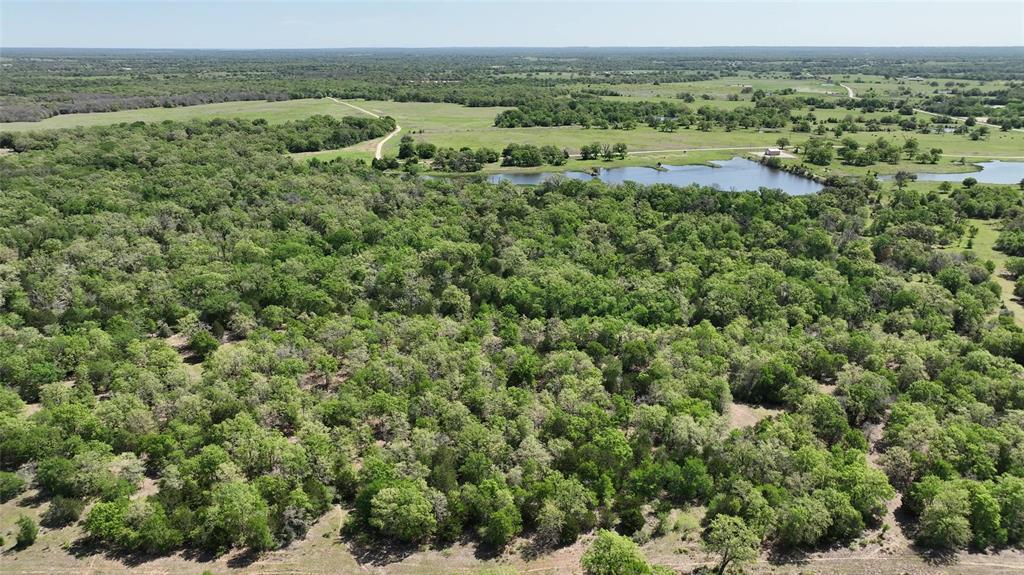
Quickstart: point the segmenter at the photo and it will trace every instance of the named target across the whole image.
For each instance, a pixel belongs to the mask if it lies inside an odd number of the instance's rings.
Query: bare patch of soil
[[[737,429],[754,426],[762,420],[781,414],[784,410],[768,408],[755,405],[734,403],[730,406],[728,415],[729,419],[729,429]]]

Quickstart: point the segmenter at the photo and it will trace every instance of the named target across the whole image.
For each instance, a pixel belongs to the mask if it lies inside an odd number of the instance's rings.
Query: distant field
[[[355,110],[337,104],[327,99],[301,99],[275,102],[261,101],[244,101],[171,108],[151,108],[111,112],[61,115],[49,118],[39,122],[24,122],[0,123],[0,131],[27,131],[108,125],[126,122],[158,122],[166,120],[186,120],[196,118],[243,118],[247,119],[264,118],[270,122],[277,123],[306,118],[313,115],[322,114],[340,117],[358,114]]]
[[[728,149],[770,146],[780,137],[787,137],[793,146],[802,145],[811,135],[788,130],[762,131],[750,129],[700,131],[694,128],[665,133],[642,125],[633,130],[598,129],[575,126],[524,128],[493,128],[493,117],[504,108],[472,108],[451,104],[352,100],[355,104],[373,112],[393,116],[403,128],[403,135],[410,134],[419,141],[427,141],[443,147],[488,147],[501,151],[508,143],[549,144],[576,152],[580,146],[594,141],[604,143],[625,142],[631,151],[662,151],[661,153],[628,158],[625,162],[618,161],[613,165],[651,165],[659,161],[692,163],[697,161],[679,151],[708,148],[728,148],[703,152],[700,161],[731,157],[745,151]],[[968,172],[975,168],[952,163],[963,156],[970,160],[997,157],[1024,159],[1024,133],[992,131],[986,140],[973,141],[963,135],[945,134],[925,134],[894,131],[890,132],[859,132],[846,135],[864,144],[881,137],[901,145],[905,138],[916,137],[922,149],[942,148],[946,155],[938,165],[925,165],[904,161],[897,165],[877,164],[864,168],[845,166],[836,161],[821,172],[835,174],[893,173],[901,169],[915,171]],[[300,156],[326,159],[341,157],[372,158],[373,142],[365,142],[343,150],[310,153]],[[873,117],[886,115],[882,113],[861,114],[843,109],[815,110],[814,115],[822,120],[832,117],[841,118],[847,115]],[[394,138],[385,145],[384,155],[396,155],[400,138]],[[565,169],[588,166],[572,160]]]
[[[768,92],[776,92],[785,89],[793,89],[800,95],[833,96],[839,98],[846,98],[846,91],[841,86],[818,79],[759,78],[748,75],[738,75],[709,80],[657,84],[624,84],[596,85],[591,87],[605,88],[615,91],[626,97],[642,99],[675,99],[680,92],[690,92],[697,100],[691,105],[698,106],[708,102],[700,97],[705,94],[715,99],[724,99],[731,95],[736,95],[749,102],[751,94],[741,92],[748,85],[752,91],[761,90]],[[581,84],[578,88],[587,87]]]
[[[885,78],[881,76],[859,75],[839,75],[834,77],[835,81],[843,83],[853,88],[858,95],[862,95],[870,90],[874,91],[878,96],[895,97],[903,95],[926,96],[952,88],[946,83],[953,82],[959,88],[960,84],[964,84],[966,88],[987,86],[989,88],[1006,84],[1001,81],[994,81],[986,82],[971,80],[940,78],[908,79],[904,78]],[[933,82],[938,84],[933,87]]]
[[[489,147],[500,151],[510,143],[551,145],[577,152],[580,146],[592,142],[610,143],[625,142],[631,151],[654,151],[658,152],[616,161],[613,165],[652,165],[658,162],[694,163],[746,153],[731,149],[771,146],[781,137],[787,137],[793,146],[800,146],[810,135],[784,130],[761,131],[748,129],[700,131],[692,127],[667,134],[642,125],[633,130],[587,129],[577,126],[505,129],[493,127],[493,118],[507,107],[467,107],[458,104],[352,100],[358,105],[374,113],[393,116],[403,128],[402,134],[445,147]],[[42,130],[140,121],[153,122],[199,118],[263,118],[276,123],[322,114],[340,117],[361,114],[356,110],[328,99],[304,99],[276,102],[257,101],[235,102],[175,108],[159,108],[58,116],[43,121],[0,124],[0,131]],[[828,174],[892,173],[900,169],[915,171],[967,172],[974,168],[953,163],[962,156],[972,161],[987,158],[1024,159],[1024,133],[993,130],[987,140],[973,141],[963,135],[910,133],[901,131],[846,134],[863,144],[882,136],[900,145],[908,137],[916,137],[922,149],[942,148],[946,155],[938,165],[924,165],[908,162],[897,165],[879,164],[862,168],[841,165],[838,161],[817,171]],[[773,90],[788,87],[812,91],[820,81],[731,77],[711,81],[657,85],[616,85],[614,89],[635,94],[612,99],[634,99],[672,97],[687,85],[696,95],[707,93],[720,97],[748,85]],[[372,160],[375,140],[343,149],[294,155],[298,158],[316,157],[326,160],[341,157]],[[864,114],[840,108],[813,111],[819,120],[852,116],[878,117],[886,114],[880,112]],[[699,99],[690,106],[709,104],[729,108],[750,103],[720,99],[705,101]],[[396,155],[399,144],[398,137],[389,140],[384,149],[385,155]],[[881,82],[875,86],[896,87],[895,81],[884,84],[882,79],[859,78],[863,84]],[[589,166],[575,161],[565,169]],[[709,148],[703,152],[682,151]]]

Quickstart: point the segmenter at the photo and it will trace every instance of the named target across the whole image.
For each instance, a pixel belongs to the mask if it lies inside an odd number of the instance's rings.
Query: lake
[[[758,163],[741,157],[736,157],[729,160],[712,162],[713,166],[698,165],[675,166],[666,164],[660,169],[641,167],[600,168],[596,176],[589,173],[576,171],[563,172],[511,173],[491,175],[488,180],[492,182],[508,181],[518,185],[535,185],[557,175],[572,179],[583,180],[599,179],[604,182],[614,184],[632,181],[642,184],[669,184],[681,186],[696,184],[731,191],[756,190],[761,187],[779,189],[790,195],[803,195],[818,192],[823,186],[812,180],[786,172],[769,168]]]
[[[996,160],[992,161],[975,163],[974,165],[981,167],[981,171],[975,172],[945,173],[918,173],[916,178],[920,181],[941,181],[960,182],[968,177],[974,177],[979,183],[1000,184],[1018,184],[1024,177],[1024,162],[1004,162]],[[893,176],[881,176],[880,180],[892,180]]]

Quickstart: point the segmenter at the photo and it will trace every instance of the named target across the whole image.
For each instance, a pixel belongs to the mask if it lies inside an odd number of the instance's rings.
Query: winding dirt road
[[[992,128],[1001,129],[1001,126],[988,123],[988,118],[975,118],[978,124]],[[838,85],[845,88],[850,99],[859,100],[860,98],[856,96],[854,90],[850,87],[841,83]],[[914,112],[920,113],[932,116],[940,116],[940,114],[917,108],[913,108]],[[966,121],[967,118],[963,117],[957,117],[953,116],[952,118],[957,121],[962,122]],[[1018,128],[1011,128],[1012,131],[1024,131],[1024,129]]]
[[[378,142],[375,149],[375,159],[381,159],[383,146],[393,137],[401,131],[401,126],[396,124],[395,129]],[[345,101],[332,97],[327,97],[331,100],[335,102],[349,107],[368,115],[379,119],[381,116],[375,113]]]

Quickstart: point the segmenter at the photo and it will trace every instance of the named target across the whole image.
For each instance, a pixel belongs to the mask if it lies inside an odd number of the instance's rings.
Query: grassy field
[[[771,146],[781,137],[787,137],[794,147],[806,142],[811,135],[790,130],[716,129],[705,133],[691,127],[667,134],[643,125],[633,130],[590,129],[574,126],[505,129],[493,127],[494,116],[507,108],[497,107],[470,108],[456,104],[352,100],[357,105],[378,114],[393,116],[403,128],[403,133],[440,146],[502,149],[510,143],[553,145],[575,153],[587,142],[626,143],[631,152],[652,152],[598,165],[654,165],[658,163],[697,163],[747,153],[747,149]],[[141,121],[183,120],[194,118],[264,118],[272,122],[283,122],[321,113],[340,117],[360,113],[329,99],[305,99],[277,102],[255,101],[58,116],[40,122],[0,123],[0,131],[42,130]],[[910,133],[901,131],[845,134],[863,144],[881,137],[900,145],[909,136],[917,139],[922,149],[942,148],[945,155],[937,166],[903,161],[899,165],[879,164],[867,167],[844,166],[836,160],[830,166],[814,169],[821,175],[863,175],[870,172],[884,174],[904,170],[915,172],[971,172],[976,168],[958,163],[961,156],[972,162],[987,159],[1024,159],[1024,132],[992,131],[986,140],[973,141],[963,135]],[[818,79],[758,78],[738,76],[702,82],[613,86],[629,98],[673,97],[680,91],[689,90],[696,94],[707,93],[717,98],[739,91],[747,85],[772,91],[787,87],[806,92],[836,88]],[[300,159],[315,157],[325,160],[341,157],[371,161],[376,141],[360,143],[349,148],[295,155]],[[842,108],[813,111],[819,121],[851,115],[868,119],[885,114],[856,114]],[[400,138],[393,138],[384,146],[385,155],[396,155]],[[718,106],[749,105],[749,101],[710,100]],[[586,163],[572,161],[561,169],[588,168]],[[901,84],[891,79],[876,86],[895,89]],[[858,78],[866,85],[883,79]],[[709,102],[698,99],[692,106]]]
[[[700,81],[653,84],[622,84],[600,85],[599,87],[616,91],[623,97],[637,99],[676,99],[677,93],[690,92],[697,100],[690,105],[697,106],[710,101],[701,99],[701,95],[708,95],[713,99],[709,102],[724,100],[731,95],[736,95],[749,102],[751,95],[741,93],[745,87],[749,86],[751,90],[762,90],[766,92],[776,92],[786,89],[793,89],[800,95],[832,96],[846,98],[846,90],[836,84],[816,78],[807,78],[793,79],[781,77],[758,77],[748,74]],[[576,89],[587,87],[586,83],[581,83]]]
[[[113,112],[62,115],[49,118],[39,122],[22,122],[0,123],[0,131],[27,131],[108,125],[126,122],[159,122],[165,120],[186,120],[196,118],[210,119],[215,118],[242,118],[249,119],[264,118],[273,123],[278,123],[305,118],[313,115],[322,114],[340,117],[358,114],[355,110],[337,104],[326,99],[301,99],[275,102],[261,101],[242,101],[173,108],[151,108]]]
[[[625,142],[631,152],[658,152],[654,154],[634,154],[623,161],[603,162],[599,165],[653,165],[657,163],[694,163],[746,153],[748,148],[761,148],[772,145],[782,136],[797,146],[809,139],[809,134],[782,130],[762,131],[754,129],[726,131],[719,129],[704,133],[691,127],[667,134],[643,125],[631,130],[584,128],[577,126],[518,128],[493,128],[493,118],[502,108],[469,108],[455,104],[370,101],[352,102],[376,113],[393,116],[403,128],[403,134],[444,147],[487,147],[500,150],[510,143],[552,145],[577,153],[580,146],[592,142],[610,143]],[[947,134],[921,134],[894,131],[890,132],[860,132],[846,135],[865,145],[880,137],[899,145],[908,137],[916,137],[922,149],[942,148],[946,155],[939,164],[920,164],[904,161],[897,165],[879,164],[867,167],[844,166],[835,160],[830,166],[816,169],[823,175],[862,175],[870,172],[884,174],[905,170],[916,172],[969,172],[977,170],[972,166],[959,164],[960,156],[975,161],[993,158],[1024,158],[1024,132],[994,132],[985,140],[973,141],[963,135]],[[343,150],[310,153],[300,156],[327,159],[342,157],[370,159],[375,143],[364,142]],[[843,109],[814,111],[819,118],[842,117],[850,113]],[[384,153],[391,156],[397,153],[400,139],[394,138],[385,145]],[[577,169],[587,167],[585,163],[570,161],[563,169]],[[700,150],[701,157],[694,159],[694,150]]]
[[[945,249],[954,252],[971,251],[982,261],[991,260],[995,265],[995,269],[991,278],[1001,287],[1001,300],[1004,306],[1012,312],[1017,325],[1024,327],[1024,307],[1021,302],[1014,294],[1015,282],[1007,275],[1006,266],[1008,255],[993,249],[999,234],[999,222],[994,220],[970,219],[966,222],[979,230],[968,248],[968,238],[962,238],[957,244]]]
[[[894,97],[911,95],[916,96],[927,96],[949,89],[954,86],[946,86],[947,82],[954,82],[958,88],[985,87],[989,89],[1006,84],[1001,81],[994,81],[986,82],[974,80],[939,78],[912,79],[904,78],[886,78],[881,76],[861,75],[839,75],[833,78],[835,82],[845,84],[853,88],[858,95],[865,95],[869,90],[880,96],[889,97]],[[933,87],[933,81],[939,84]]]

